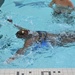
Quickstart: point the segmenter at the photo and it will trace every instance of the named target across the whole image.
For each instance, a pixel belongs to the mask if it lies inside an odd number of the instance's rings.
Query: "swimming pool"
[[[30,0],[17,0],[15,1],[19,1],[23,2],[23,5],[17,4],[19,5],[16,5],[12,2],[15,0],[5,0],[5,3],[3,5],[1,9],[2,9],[3,13],[0,13],[0,35],[4,35],[3,36],[0,40],[0,68],[75,68],[75,43],[70,44],[66,45],[69,47],[52,47],[51,45],[49,46],[41,45],[40,48],[36,48],[36,44],[29,48],[27,52],[22,56],[11,63],[10,64],[6,64],[5,61],[14,54],[15,54],[16,51],[23,46],[24,40],[18,39],[16,38],[15,34],[18,30],[12,25],[14,24],[8,23],[5,19],[6,17],[11,18],[12,18],[14,23],[31,30],[37,31],[36,30],[46,31],[50,32],[55,33],[63,32],[71,30],[75,30],[75,19],[72,19],[68,21],[68,19],[63,17],[62,14],[60,17],[56,18],[53,17],[52,13],[52,9],[47,6],[51,0],[35,0],[37,1],[33,0],[29,1]],[[75,12],[74,12],[70,15],[75,16]],[[71,1],[75,3],[75,1],[73,0]]]

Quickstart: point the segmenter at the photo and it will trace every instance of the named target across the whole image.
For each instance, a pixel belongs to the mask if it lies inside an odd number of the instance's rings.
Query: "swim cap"
[[[26,38],[28,34],[28,30],[21,30],[17,32],[16,35],[18,38]]]

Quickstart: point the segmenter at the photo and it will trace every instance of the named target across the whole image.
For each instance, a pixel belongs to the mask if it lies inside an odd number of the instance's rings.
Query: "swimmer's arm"
[[[68,3],[70,8],[71,7],[73,10],[74,8],[74,6],[70,0]]]
[[[68,4],[70,5],[68,5],[71,9],[68,10],[68,13],[72,13],[70,12],[75,11],[75,8],[71,1],[70,0]]]
[[[56,3],[54,2],[56,1],[52,0],[49,5],[49,7],[53,8],[51,7]]]
[[[22,27],[15,24],[14,25],[15,27],[20,30],[24,30],[26,29]]]
[[[14,25],[17,29],[21,30],[25,29],[24,30],[26,29],[22,27],[15,24]],[[13,20],[11,19],[6,19],[8,22],[13,23]]]
[[[26,40],[24,44],[23,48],[22,48],[16,52],[16,53],[20,55],[25,53],[25,52],[30,45],[31,47],[32,42],[32,38],[27,40]]]
[[[28,39],[24,44],[23,48],[20,48],[16,53],[16,54],[9,58],[9,59],[5,62],[10,63],[14,60],[20,57],[20,55],[23,55],[26,51],[28,47],[32,45],[32,39]]]

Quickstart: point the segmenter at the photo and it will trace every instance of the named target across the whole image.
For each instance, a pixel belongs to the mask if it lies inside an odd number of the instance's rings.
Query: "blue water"
[[[13,19],[13,23],[18,24],[18,25],[23,27],[34,31],[38,30],[43,31],[47,31],[53,33],[60,33],[71,30],[75,30],[75,18],[72,19],[69,19],[65,17],[62,16],[64,15],[58,16],[56,19],[52,14],[53,10],[52,9],[48,7],[48,5],[51,0],[20,0],[5,0],[5,2],[2,7],[2,9],[1,7],[2,13],[0,13],[0,35],[4,35],[3,36],[0,40],[0,68],[75,68],[75,43],[73,43],[66,45],[69,47],[52,47],[52,45],[48,45],[48,43],[43,43],[42,45],[38,44],[36,44],[32,46],[28,49],[26,53],[19,58],[15,60],[11,63],[10,64],[6,64],[5,61],[10,57],[15,54],[15,53],[18,49],[23,47],[24,41],[24,40],[16,38],[15,34],[18,30],[15,28],[13,24],[9,23],[4,19],[7,18],[11,18]],[[23,4],[14,5],[14,1],[21,1],[19,2]],[[69,16],[73,16],[75,17],[75,12],[71,12],[73,13]],[[75,1],[73,0],[72,1],[74,4],[75,6]]]

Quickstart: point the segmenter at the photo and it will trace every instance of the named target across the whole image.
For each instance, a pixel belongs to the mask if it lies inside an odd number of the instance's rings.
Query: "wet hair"
[[[17,38],[26,38],[28,35],[28,30],[21,30],[16,33]]]

